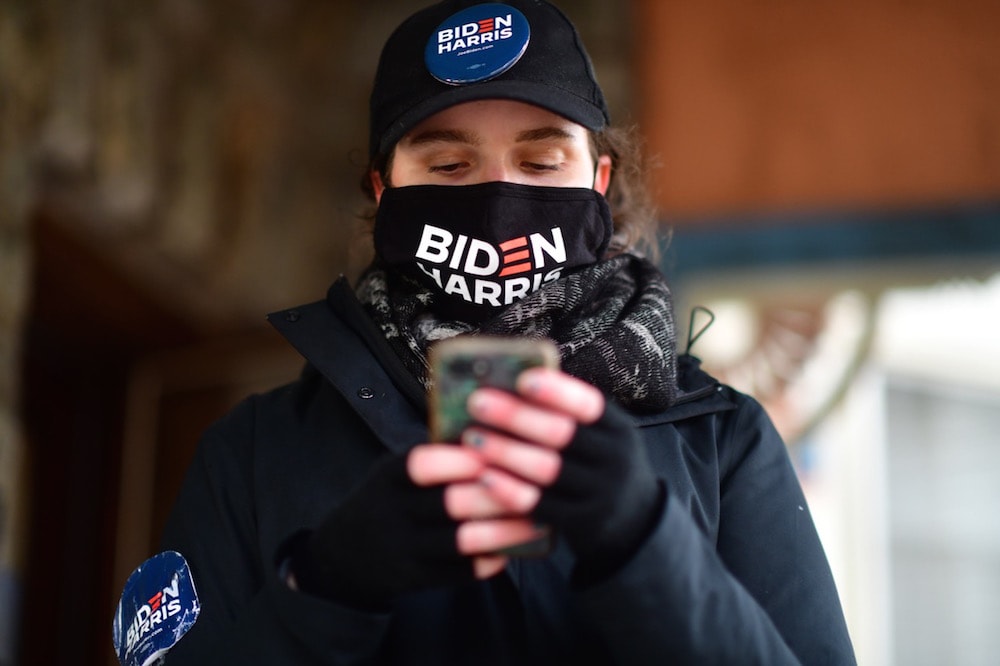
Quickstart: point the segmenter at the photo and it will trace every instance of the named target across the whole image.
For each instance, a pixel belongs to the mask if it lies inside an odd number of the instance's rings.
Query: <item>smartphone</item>
[[[514,392],[517,378],[523,370],[534,367],[558,367],[559,359],[555,344],[545,339],[511,338],[488,336],[459,336],[438,342],[430,348],[429,357],[432,381],[429,402],[430,409],[429,422],[431,441],[458,443],[462,433],[472,422],[466,411],[466,403],[470,394],[479,387],[492,387]]]
[[[465,409],[469,395],[479,387],[491,387],[514,392],[517,378],[523,370],[535,367],[559,367],[558,351],[552,342],[544,339],[510,338],[487,336],[460,336],[435,343],[429,350],[429,360],[432,383],[429,399],[429,428],[431,441],[458,443],[464,430],[474,423]],[[538,557],[551,551],[551,536],[547,534],[541,538],[502,549],[501,554],[520,557]]]

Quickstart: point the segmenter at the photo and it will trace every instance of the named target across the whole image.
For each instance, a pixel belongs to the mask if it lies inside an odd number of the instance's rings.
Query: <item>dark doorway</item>
[[[158,306],[155,298],[141,292],[96,252],[41,214],[33,226],[34,267],[32,305],[26,330],[23,369],[23,419],[27,445],[28,541],[21,619],[21,664],[103,664],[109,651],[114,598],[111,582],[116,511],[118,499],[123,415],[130,367],[135,359],[156,350],[192,342],[197,337],[190,325]]]
[[[26,331],[23,372],[23,421],[27,445],[28,543],[21,614],[20,663],[28,665],[73,663],[109,666],[118,662],[113,656],[111,630],[113,613],[128,573],[156,551],[159,535],[201,432],[245,395],[294,379],[303,360],[263,321],[222,330],[172,312],[156,294],[144,290],[102,253],[66,230],[73,226],[40,214],[33,224],[34,265],[32,306]]]

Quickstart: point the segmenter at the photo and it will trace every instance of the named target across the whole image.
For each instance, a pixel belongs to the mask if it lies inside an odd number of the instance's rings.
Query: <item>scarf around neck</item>
[[[427,350],[433,342],[462,334],[480,334],[552,339],[560,352],[562,370],[594,385],[625,406],[636,411],[659,411],[673,404],[677,395],[676,341],[671,293],[664,277],[651,262],[631,254],[621,254],[586,267],[549,284],[502,309],[495,317],[479,325],[439,319],[433,313],[433,292],[411,279],[391,273],[373,264],[357,283],[356,294],[405,366],[425,387],[429,386]]]

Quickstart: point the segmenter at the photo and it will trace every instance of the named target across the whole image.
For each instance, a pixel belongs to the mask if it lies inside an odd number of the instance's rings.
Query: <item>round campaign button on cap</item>
[[[468,84],[487,80],[496,77],[509,69],[521,58],[527,47],[530,37],[530,26],[525,16],[517,9],[501,3],[485,3],[468,8],[452,15],[438,26],[429,38],[425,51],[425,62],[432,76],[442,82],[454,85]]]

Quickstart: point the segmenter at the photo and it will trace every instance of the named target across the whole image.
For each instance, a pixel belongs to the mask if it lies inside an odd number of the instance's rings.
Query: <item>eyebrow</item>
[[[482,142],[476,134],[464,130],[448,129],[436,129],[417,133],[406,141],[411,145],[416,146],[434,143],[459,143],[471,145],[477,145]],[[516,135],[515,141],[519,143],[552,140],[563,140],[572,139],[573,135],[564,129],[553,126],[548,126],[522,131]]]
[[[480,143],[478,137],[472,133],[462,130],[446,130],[428,130],[417,134],[409,138],[407,142],[412,145],[423,145],[440,142],[447,143],[462,143],[472,145],[476,145]]]
[[[563,140],[568,139],[572,139],[573,135],[565,129],[553,126],[548,126],[539,128],[528,130],[519,133],[515,139],[518,142],[525,142],[542,141],[556,139]]]

